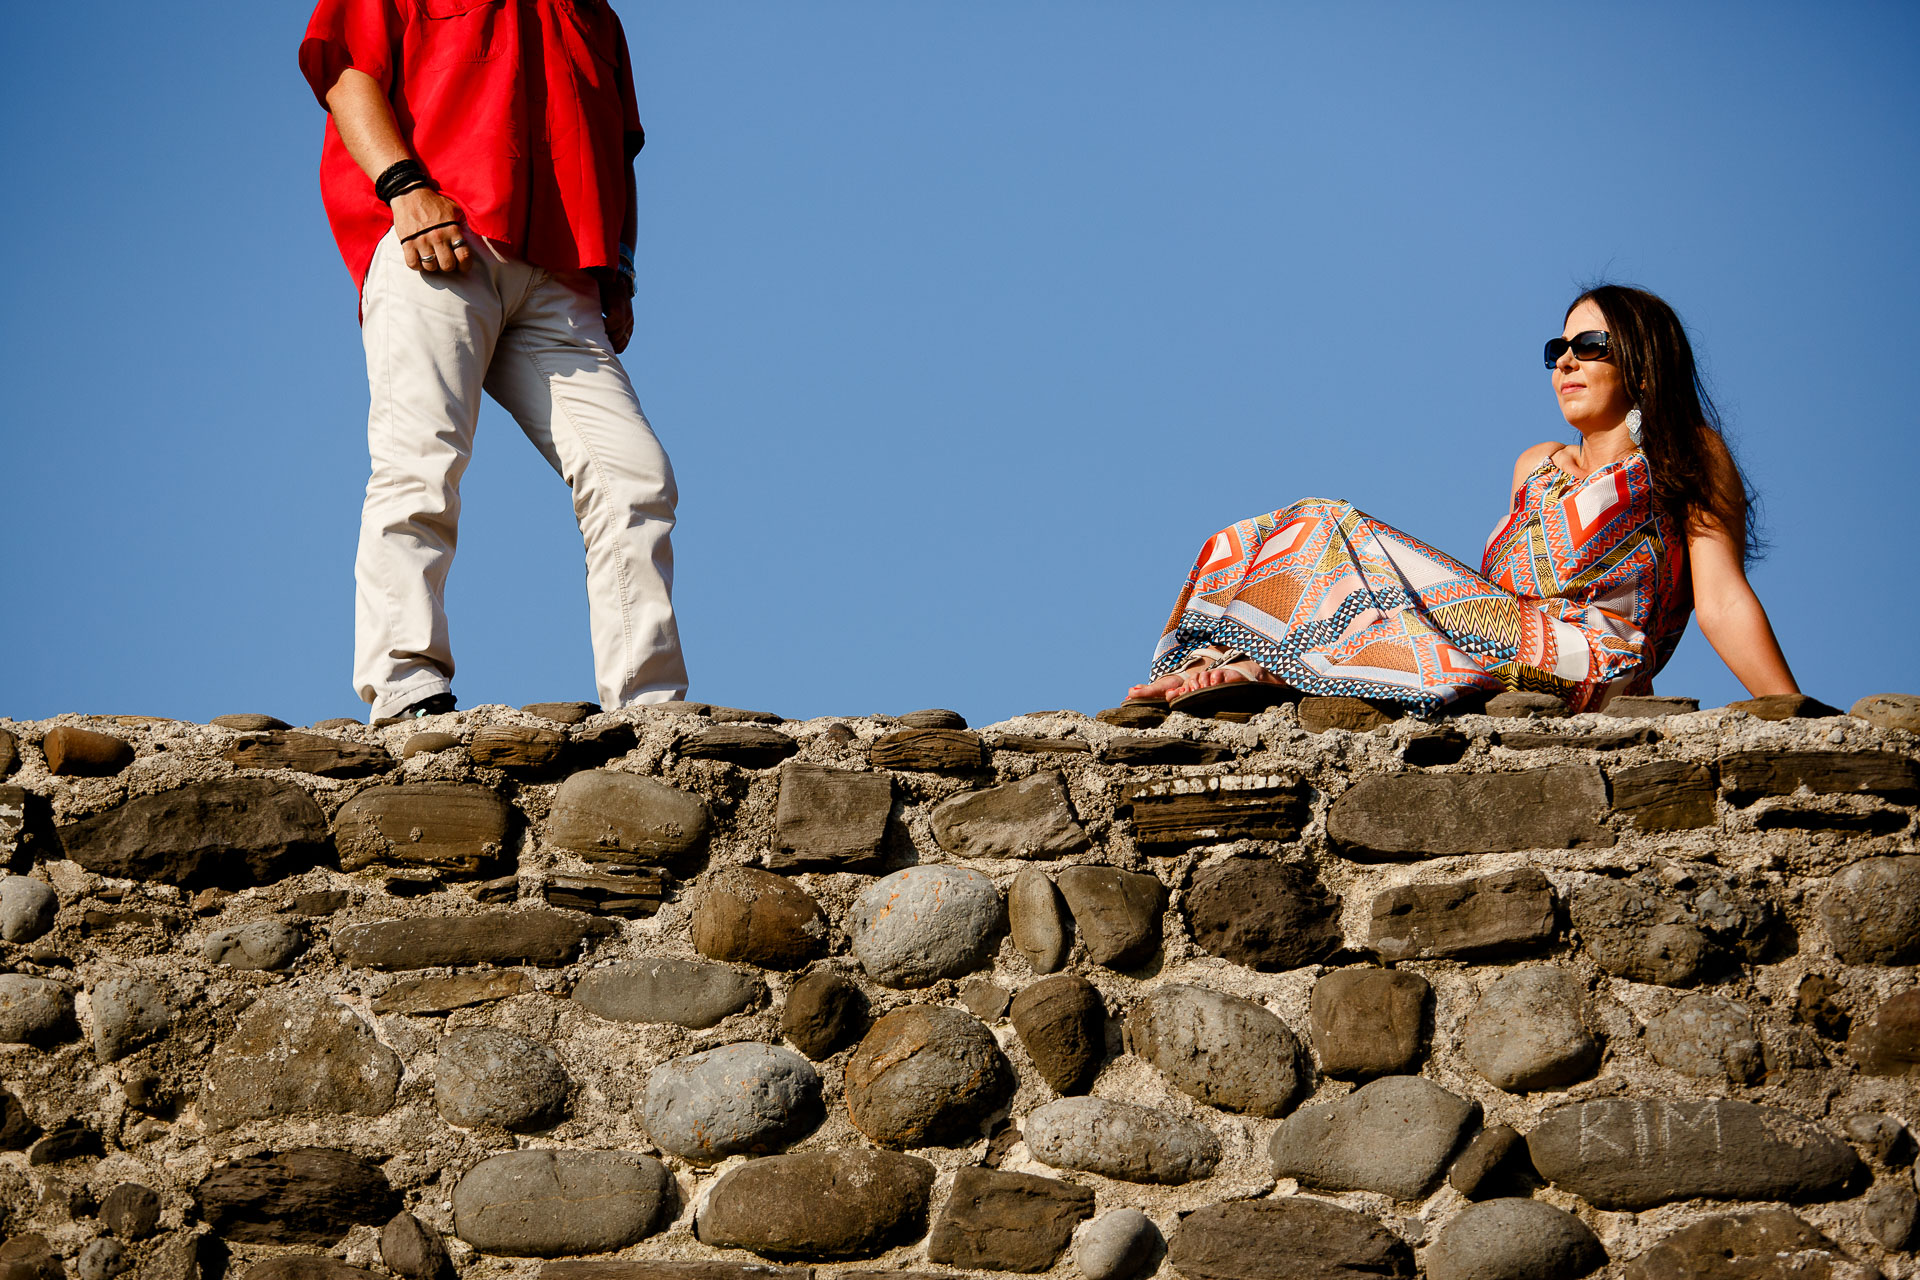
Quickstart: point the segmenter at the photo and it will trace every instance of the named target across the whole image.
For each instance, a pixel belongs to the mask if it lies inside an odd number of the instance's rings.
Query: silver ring
[[[462,239],[455,239],[450,244],[450,248],[456,250],[467,247],[467,242]]]

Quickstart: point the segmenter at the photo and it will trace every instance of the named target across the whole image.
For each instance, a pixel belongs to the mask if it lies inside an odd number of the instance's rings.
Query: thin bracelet
[[[453,220],[433,225],[401,238],[399,243],[404,244],[432,231],[448,227],[461,225],[459,220]]]

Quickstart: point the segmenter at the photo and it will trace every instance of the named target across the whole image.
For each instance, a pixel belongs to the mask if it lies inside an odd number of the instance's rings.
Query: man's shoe
[[[408,705],[395,715],[376,719],[372,727],[382,727],[410,720],[452,712],[456,709],[456,701],[451,692],[441,692]]]

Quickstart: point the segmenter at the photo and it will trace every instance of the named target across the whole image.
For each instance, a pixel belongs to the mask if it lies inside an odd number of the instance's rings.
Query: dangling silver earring
[[[1641,445],[1643,437],[1643,416],[1641,411],[1637,406],[1630,409],[1624,420],[1631,443],[1637,447]]]

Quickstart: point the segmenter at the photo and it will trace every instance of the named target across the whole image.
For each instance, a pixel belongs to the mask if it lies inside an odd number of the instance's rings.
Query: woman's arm
[[[1752,696],[1800,693],[1763,608],[1747,579],[1738,546],[1715,525],[1689,531],[1688,552],[1696,613],[1703,635]]]

